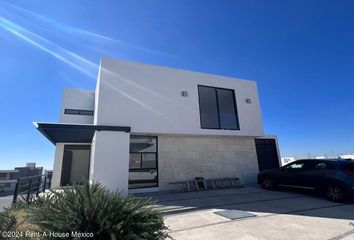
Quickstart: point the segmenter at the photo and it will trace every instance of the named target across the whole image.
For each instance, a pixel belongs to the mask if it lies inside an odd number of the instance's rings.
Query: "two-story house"
[[[255,183],[259,169],[279,166],[279,159],[275,137],[265,139],[256,82],[215,75],[118,60],[104,57],[101,61],[95,91],[75,89],[65,89],[63,96],[60,123],[36,123],[38,130],[43,134],[56,146],[52,187],[58,187],[82,182],[83,180],[98,181],[113,190],[140,189],[146,191],[167,190],[171,188],[170,182],[188,180],[199,176],[206,178],[239,177],[242,184]]]

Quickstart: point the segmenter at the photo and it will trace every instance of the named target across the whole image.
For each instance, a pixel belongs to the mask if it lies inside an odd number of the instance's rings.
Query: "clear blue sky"
[[[6,1],[0,0],[0,111],[0,169],[22,165],[27,161],[34,161],[48,168],[52,167],[55,147],[34,128],[32,121],[58,122],[62,90],[67,87],[94,89],[99,60],[102,55],[137,61],[254,80],[258,83],[265,129],[266,133],[278,135],[282,156],[329,155],[354,152],[354,0],[333,1],[319,0],[286,1],[172,0],[130,1],[44,0],[26,0]]]

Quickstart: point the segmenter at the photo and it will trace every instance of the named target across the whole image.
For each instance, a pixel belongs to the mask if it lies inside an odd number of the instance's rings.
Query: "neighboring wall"
[[[3,171],[1,172],[0,173],[0,180],[6,180],[10,179],[10,171],[8,172]]]
[[[15,172],[12,172],[10,178],[11,179],[16,179],[31,176],[42,175],[43,173],[43,168],[41,167],[32,168],[26,167],[17,167],[14,169],[19,171]]]
[[[158,138],[158,143],[159,191],[171,189],[170,182],[187,180],[191,180],[199,176],[206,178],[239,177],[241,184],[249,184],[256,183],[256,178],[258,171],[258,165],[254,138],[250,137],[236,137],[228,136],[222,137],[204,136],[172,136],[160,135]]]
[[[122,61],[106,58],[102,58],[96,91],[95,124],[104,125],[132,126],[132,133],[147,134],[173,134],[218,135],[264,136],[256,82],[202,73],[181,70],[158,66]],[[199,111],[198,84],[223,88],[234,89],[240,125],[240,130],[219,130],[201,129]],[[181,91],[188,91],[188,97],[181,97]],[[246,103],[246,99],[251,99],[251,103]]]

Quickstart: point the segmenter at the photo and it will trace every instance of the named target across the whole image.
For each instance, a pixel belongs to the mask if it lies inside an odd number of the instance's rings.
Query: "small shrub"
[[[25,240],[29,239],[34,240],[39,239],[35,237],[25,236],[26,231],[32,232],[36,232],[40,229],[35,225],[28,221],[28,209],[24,207],[21,207],[14,205],[11,207],[6,209],[4,212],[0,213],[0,229],[2,232],[1,237],[0,235],[0,240],[9,240],[18,239]],[[10,235],[4,234],[2,233],[7,232]]]
[[[123,196],[118,192],[111,192],[98,183],[90,184],[87,183],[83,186],[75,186],[65,189],[61,192],[55,191],[32,200],[27,210],[28,214],[28,220],[42,231],[49,232],[68,232],[93,233],[94,237],[82,237],[77,239],[99,239],[106,240],[111,239],[128,240],[158,240],[168,238],[167,227],[163,224],[163,219],[159,211],[153,208],[151,200],[129,196]],[[76,239],[72,235],[70,239]]]
[[[3,231],[7,232],[10,231],[14,231],[16,230],[17,222],[15,216],[12,215],[10,209],[5,209],[5,211],[1,212],[0,213],[0,230]],[[2,233],[0,236],[0,240],[6,239],[6,238],[2,236]]]

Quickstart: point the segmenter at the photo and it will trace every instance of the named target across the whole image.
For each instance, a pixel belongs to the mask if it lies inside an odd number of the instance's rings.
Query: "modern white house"
[[[52,187],[59,187],[81,182],[85,180],[100,182],[112,190],[133,191],[162,191],[171,189],[171,182],[188,180],[197,177],[211,178],[230,177],[239,177],[242,184],[256,183],[256,174],[261,169],[280,166],[276,138],[265,138],[256,82],[215,75],[118,60],[102,57],[95,91],[75,89],[65,89],[63,96],[60,123],[51,123],[35,122],[36,128],[56,146],[53,173]]]

